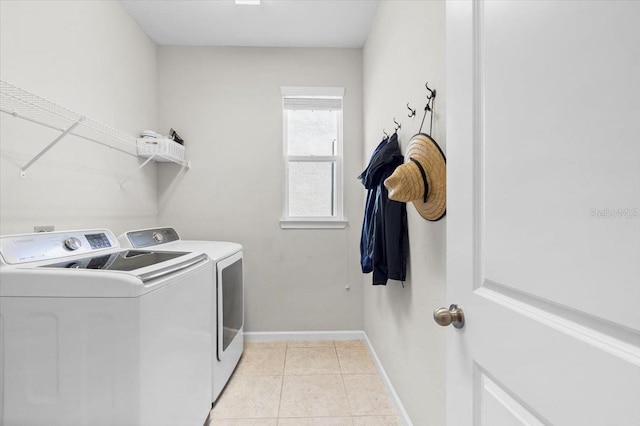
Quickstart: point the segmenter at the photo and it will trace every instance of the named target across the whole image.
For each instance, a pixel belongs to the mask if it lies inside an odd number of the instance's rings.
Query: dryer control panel
[[[46,260],[57,259],[77,255],[87,254],[119,247],[116,236],[110,231],[105,229],[95,230],[66,231],[0,236],[0,254],[4,263],[9,264],[18,264]]]
[[[154,246],[174,241],[181,240],[175,229],[170,227],[164,228],[157,228],[134,231],[127,232],[125,235],[127,239],[133,248],[142,248]]]

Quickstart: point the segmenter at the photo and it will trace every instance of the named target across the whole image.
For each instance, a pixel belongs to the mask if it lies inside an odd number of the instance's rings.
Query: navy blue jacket
[[[360,247],[361,257],[361,265],[363,273],[373,272],[373,285],[385,285],[388,279],[403,281],[406,279],[406,259],[408,251],[408,229],[405,203],[389,200],[387,191],[383,181],[392,174],[395,168],[404,163],[404,158],[400,151],[396,132],[390,138],[382,141],[375,150],[367,167],[359,177],[368,191],[365,208]]]

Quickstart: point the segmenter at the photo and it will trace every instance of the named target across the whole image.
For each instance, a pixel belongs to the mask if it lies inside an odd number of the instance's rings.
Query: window
[[[313,88],[295,87],[283,87],[283,146],[285,174],[283,212],[281,228],[344,228],[346,224],[343,213],[342,105],[344,92],[344,88],[322,87]]]

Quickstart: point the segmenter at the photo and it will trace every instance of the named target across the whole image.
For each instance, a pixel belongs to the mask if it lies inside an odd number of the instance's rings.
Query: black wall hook
[[[433,90],[428,87],[428,81],[425,85],[426,88],[429,93],[427,96],[427,99],[430,100],[436,97],[436,91],[434,88]]]
[[[385,129],[383,129],[383,133],[385,137],[385,139],[388,139],[389,138],[389,134],[387,133]]]
[[[408,115],[409,118],[414,117],[416,114],[416,110],[411,108],[409,105],[409,103],[407,103],[407,108],[409,109],[410,113]]]
[[[395,116],[393,120],[396,126],[395,128],[396,132],[401,128],[401,124],[396,121]]]
[[[420,134],[422,131],[422,129],[427,112],[430,112],[430,124],[429,135],[433,134],[432,133],[433,127],[434,105],[436,95],[436,91],[434,88],[433,90],[428,87],[428,81],[425,85],[425,87],[429,93],[427,95],[427,102],[424,109],[424,113],[422,121],[419,132]]]

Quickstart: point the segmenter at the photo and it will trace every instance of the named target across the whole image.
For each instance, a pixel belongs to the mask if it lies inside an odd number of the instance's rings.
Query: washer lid
[[[149,266],[134,265],[123,259],[127,250],[107,253],[102,256],[84,257],[69,257],[64,262],[50,263],[46,261],[26,264],[6,266],[0,269],[0,297],[8,296],[21,297],[57,297],[61,298],[74,297],[138,297],[167,286],[186,281],[207,279],[212,273],[212,263],[204,253],[178,253],[164,252],[158,256],[151,254],[141,256],[136,259],[149,259],[144,261]]]
[[[157,265],[190,254],[189,252],[155,251],[133,250],[123,251],[85,258],[76,258],[56,263],[39,265],[40,268],[90,269],[96,270],[119,271],[136,271],[142,269],[156,266],[153,270],[135,272],[134,273],[144,282],[181,270],[199,262],[207,257],[203,254],[194,257],[190,256],[165,265]]]
[[[154,265],[158,263],[174,259],[189,253],[187,252],[161,252],[137,250],[127,250],[118,252],[78,259],[68,260],[51,264],[38,265],[41,267],[65,268],[78,269],[96,269],[122,271],[130,271]]]

